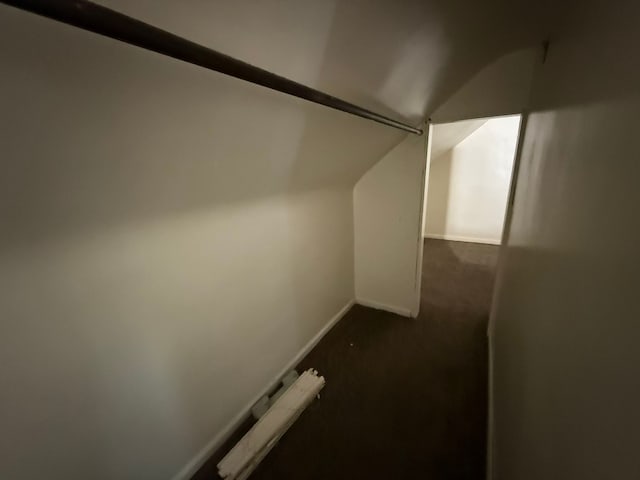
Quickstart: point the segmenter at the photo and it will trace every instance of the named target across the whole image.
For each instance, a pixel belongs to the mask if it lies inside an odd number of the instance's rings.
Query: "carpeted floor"
[[[250,480],[379,479],[420,478],[441,480],[485,478],[487,389],[487,352],[486,329],[498,252],[497,246],[427,239],[425,243],[421,311],[416,320],[356,305],[302,361],[297,370],[314,367],[328,380],[319,401],[315,401],[302,415],[252,475]],[[217,478],[215,464],[227,449],[223,449],[193,478],[199,480]],[[234,445],[242,431],[228,443]]]

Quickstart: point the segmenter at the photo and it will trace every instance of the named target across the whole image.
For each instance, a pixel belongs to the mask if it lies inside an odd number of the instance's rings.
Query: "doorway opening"
[[[484,324],[489,316],[500,245],[502,241],[506,213],[513,182],[514,164],[520,131],[521,115],[511,115],[431,125],[427,159],[422,226],[422,255],[420,283],[420,312],[453,310],[473,314]]]
[[[499,245],[501,240],[520,123],[520,116],[511,116],[469,120],[432,126],[432,133],[430,170],[425,192],[426,206],[423,224],[423,236],[427,238],[463,242]]]
[[[509,204],[515,190],[516,155],[525,128],[520,115],[469,120],[448,124],[430,125],[427,141],[423,189],[422,222],[415,231],[418,243],[415,274],[416,322],[412,323],[412,335],[423,331],[427,340],[416,340],[420,346],[417,350],[429,353],[428,365],[439,373],[429,382],[429,394],[443,400],[429,407],[432,418],[445,418],[449,421],[438,443],[456,454],[454,458],[466,458],[464,477],[483,476],[486,469],[489,385],[489,340],[487,334],[500,248]]]

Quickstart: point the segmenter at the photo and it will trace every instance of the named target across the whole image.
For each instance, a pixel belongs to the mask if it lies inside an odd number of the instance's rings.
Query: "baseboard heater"
[[[310,369],[301,374],[260,418],[247,434],[243,437],[217,465],[219,475],[226,480],[245,480],[275,445],[282,436],[319,393],[325,383],[324,377],[319,376],[317,371]]]

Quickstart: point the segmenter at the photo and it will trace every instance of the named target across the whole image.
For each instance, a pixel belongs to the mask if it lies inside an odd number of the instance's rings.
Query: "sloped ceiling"
[[[474,73],[490,61],[506,53],[542,41],[544,32],[539,18],[541,9],[522,0],[490,0],[482,2],[471,0],[297,0],[212,1],[190,0],[178,2],[171,0],[98,0],[102,4],[253,64],[369,108],[419,123]]]
[[[433,134],[431,150],[431,160],[435,160],[444,153],[450,150],[486,123],[487,119],[476,119],[443,124],[435,125],[433,129]]]
[[[431,120],[437,124],[448,122],[520,113],[529,105],[531,86],[536,65],[542,61],[543,53],[543,48],[539,45],[507,54],[493,61],[484,67],[443,103],[430,116]]]
[[[21,242],[75,229],[107,226],[294,191],[351,186],[404,136],[404,132],[302,101],[0,4],[0,56],[4,67],[0,82],[4,112],[11,112],[3,126],[4,173],[0,181],[0,213],[8,208],[5,242]],[[506,52],[537,42],[543,37],[534,13],[517,1],[433,0],[262,0],[248,1],[100,0],[102,4],[238,58],[374,110],[418,124],[484,64]],[[20,216],[11,214],[14,205],[20,205]]]

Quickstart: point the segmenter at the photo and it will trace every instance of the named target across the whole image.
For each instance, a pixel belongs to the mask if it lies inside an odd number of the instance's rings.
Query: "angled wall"
[[[38,478],[168,479],[195,466],[228,431],[238,416],[354,297],[352,189],[356,179],[402,136],[392,129],[303,102],[4,6],[0,8],[1,103],[0,250],[0,412],[3,434],[0,443],[0,477],[18,480]]]
[[[425,150],[425,136],[410,135],[386,155],[361,178],[354,189],[355,265],[355,287],[356,299],[359,303],[391,311],[407,316],[417,316],[419,295],[416,280],[421,233],[420,229],[422,212],[421,207],[426,165]]]
[[[533,75],[534,68],[542,59],[542,46],[515,51],[505,55],[485,66],[434,111],[431,118],[434,123],[441,123],[511,114],[518,114],[524,111],[528,103]]]
[[[395,130],[309,104],[0,5],[0,79],[2,166],[0,181],[0,371],[3,436],[0,442],[0,477],[16,479],[49,478],[182,478],[225,435],[251,402],[354,297],[354,255],[353,186],[362,175],[404,137]],[[474,6],[462,17],[457,2],[364,0],[227,2],[103,0],[99,2],[195,41],[366,107],[417,124],[485,62],[532,40],[532,25],[508,21],[517,9],[510,5]]]
[[[592,480],[607,478],[637,478],[640,468],[637,446],[640,442],[640,385],[637,380],[640,361],[638,279],[640,224],[638,219],[640,164],[640,145],[637,140],[637,119],[640,112],[640,64],[635,52],[640,41],[638,23],[640,8],[637,2],[623,1],[579,3],[571,16],[572,22],[554,32],[547,61],[538,71],[533,88],[533,104],[526,131],[505,260],[499,274],[493,326],[490,330],[494,369],[493,393],[494,431],[493,480],[534,480],[545,478]]]
[[[354,192],[356,259],[355,278],[357,299],[362,303],[376,306],[407,315],[416,315],[419,308],[419,284],[416,273],[422,254],[422,236],[424,230],[421,207],[424,202],[424,187],[426,163],[424,141],[408,138],[402,144],[383,157],[376,165],[366,172],[356,186]],[[526,67],[525,73],[530,74],[536,60],[540,58],[540,48],[533,48],[516,52],[506,59],[500,57],[470,79],[440,107],[441,119],[456,121],[472,118],[520,113],[528,102],[530,79],[523,74],[521,67]],[[469,132],[483,124],[474,120],[463,125],[461,132]],[[446,148],[446,143],[436,146],[436,152]],[[487,102],[487,83],[491,85],[489,98]],[[514,88],[502,89],[506,85]],[[458,132],[452,138],[457,138]]]

